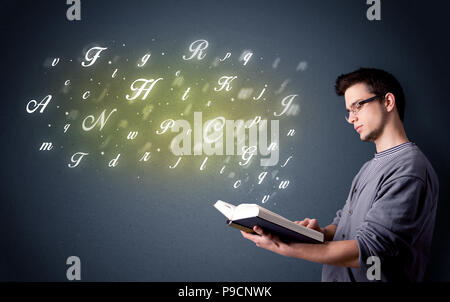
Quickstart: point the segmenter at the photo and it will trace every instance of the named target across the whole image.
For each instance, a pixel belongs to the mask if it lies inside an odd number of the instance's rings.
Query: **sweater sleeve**
[[[385,263],[384,269],[389,269],[389,264],[393,261],[402,261],[402,252],[409,249],[413,243],[417,234],[423,232],[422,228],[423,224],[423,217],[422,213],[428,210],[426,207],[426,189],[425,185],[421,179],[413,176],[403,176],[392,180],[382,185],[361,227],[357,229],[356,238],[359,250],[359,261],[360,267],[363,271],[367,271],[370,265],[366,264],[368,258],[372,256],[379,257],[381,264],[381,270],[383,273],[383,263]]]

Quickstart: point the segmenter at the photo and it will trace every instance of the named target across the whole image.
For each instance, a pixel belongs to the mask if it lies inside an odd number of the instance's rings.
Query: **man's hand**
[[[320,227],[318,223],[317,219],[315,219],[305,218],[304,220],[300,221],[294,221],[295,223],[315,230],[320,232],[324,234],[324,237],[325,241],[332,241],[336,232],[337,226],[332,224],[331,224],[323,228]]]
[[[252,241],[259,247],[263,248],[284,256],[291,256],[289,252],[291,252],[290,245],[283,242],[276,236],[270,233],[265,233],[259,226],[254,226],[253,229],[258,235],[254,235],[243,231],[241,233],[243,237]]]
[[[251,234],[241,231],[243,237],[254,242],[257,246],[287,257],[298,258],[318,263],[347,267],[359,268],[359,248],[356,240],[352,240],[332,241],[336,230],[336,226],[332,224],[324,228],[320,228],[316,219],[305,218],[303,221],[296,221],[296,223],[324,233],[326,240],[324,243],[315,244],[307,243],[284,243],[275,235],[265,232],[259,226],[254,226],[253,229],[258,235]]]
[[[294,221],[294,223],[304,226],[308,228],[313,229],[322,233],[325,234],[325,230],[319,226],[317,219],[315,219],[305,218],[304,220],[300,221]]]

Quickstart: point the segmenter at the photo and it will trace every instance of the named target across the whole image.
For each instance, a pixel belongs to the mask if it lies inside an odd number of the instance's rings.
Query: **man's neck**
[[[374,141],[376,148],[376,152],[379,153],[401,144],[409,141],[404,130],[402,123],[398,122],[399,123],[391,123],[386,125],[383,131],[379,138]]]

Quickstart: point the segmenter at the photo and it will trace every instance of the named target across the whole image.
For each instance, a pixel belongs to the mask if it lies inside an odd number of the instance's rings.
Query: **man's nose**
[[[347,121],[349,124],[353,124],[357,119],[357,116],[355,115],[350,111],[349,116],[347,120]]]

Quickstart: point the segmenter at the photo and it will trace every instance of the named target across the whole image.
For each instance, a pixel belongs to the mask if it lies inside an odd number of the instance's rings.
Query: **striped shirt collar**
[[[402,150],[410,147],[414,145],[416,145],[412,142],[408,142],[410,141],[406,142],[388,149],[381,152],[377,153],[374,154],[374,158],[377,159],[396,153]]]

